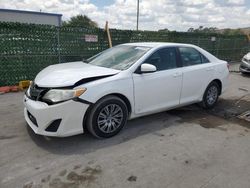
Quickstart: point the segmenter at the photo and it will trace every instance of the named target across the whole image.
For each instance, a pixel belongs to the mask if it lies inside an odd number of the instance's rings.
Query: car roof
[[[142,47],[146,47],[154,49],[157,49],[163,47],[191,47],[196,49],[204,55],[211,61],[216,61],[219,59],[215,57],[215,56],[203,49],[197,46],[192,44],[178,43],[161,42],[140,42],[136,43],[125,43],[121,45],[128,45]]]
[[[196,46],[191,44],[177,43],[161,42],[139,42],[137,43],[125,43],[121,45],[125,45],[137,46],[148,47],[153,48],[162,47],[178,46],[183,46],[196,47]]]

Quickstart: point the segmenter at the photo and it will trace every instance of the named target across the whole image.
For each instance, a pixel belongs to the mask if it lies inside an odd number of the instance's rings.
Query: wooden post
[[[247,35],[248,40],[250,43],[250,33],[248,34]]]
[[[112,42],[110,33],[108,25],[108,21],[106,21],[105,29],[107,33],[109,45],[110,49],[112,46]]]

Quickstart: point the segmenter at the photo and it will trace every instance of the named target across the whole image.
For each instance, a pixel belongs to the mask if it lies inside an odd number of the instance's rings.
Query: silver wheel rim
[[[216,102],[218,94],[218,90],[216,86],[211,86],[208,90],[206,99],[208,104],[211,105],[212,105]]]
[[[123,113],[122,109],[119,105],[115,104],[110,104],[101,109],[101,110],[98,116],[97,120],[97,124],[100,130],[105,133],[111,133],[115,131],[121,126],[123,119]]]

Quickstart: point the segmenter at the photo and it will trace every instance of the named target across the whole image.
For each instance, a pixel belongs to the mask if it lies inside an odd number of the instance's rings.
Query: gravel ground
[[[103,187],[136,187],[201,188],[229,188],[250,188],[250,123],[236,117],[250,109],[250,77],[235,73],[230,74],[230,87],[221,97],[215,109],[209,111],[205,111],[195,105],[160,113],[130,121],[120,134],[110,139],[98,140],[87,134],[63,138],[49,138],[36,135],[27,127],[23,115],[22,92],[0,95],[0,176],[0,188],[7,188],[36,188],[46,187],[55,188]]]

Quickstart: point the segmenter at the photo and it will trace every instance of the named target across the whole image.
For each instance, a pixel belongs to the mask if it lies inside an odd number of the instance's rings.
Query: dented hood
[[[63,87],[72,86],[76,84],[76,83],[80,81],[84,82],[84,78],[85,79],[91,80],[92,77],[95,81],[98,77],[102,78],[105,76],[113,75],[119,73],[120,71],[118,70],[107,68],[92,65],[81,62],[75,62],[71,63],[64,63],[60,64],[52,65],[44,69],[39,73],[38,74],[35,79],[35,84],[39,86],[40,87]]]

